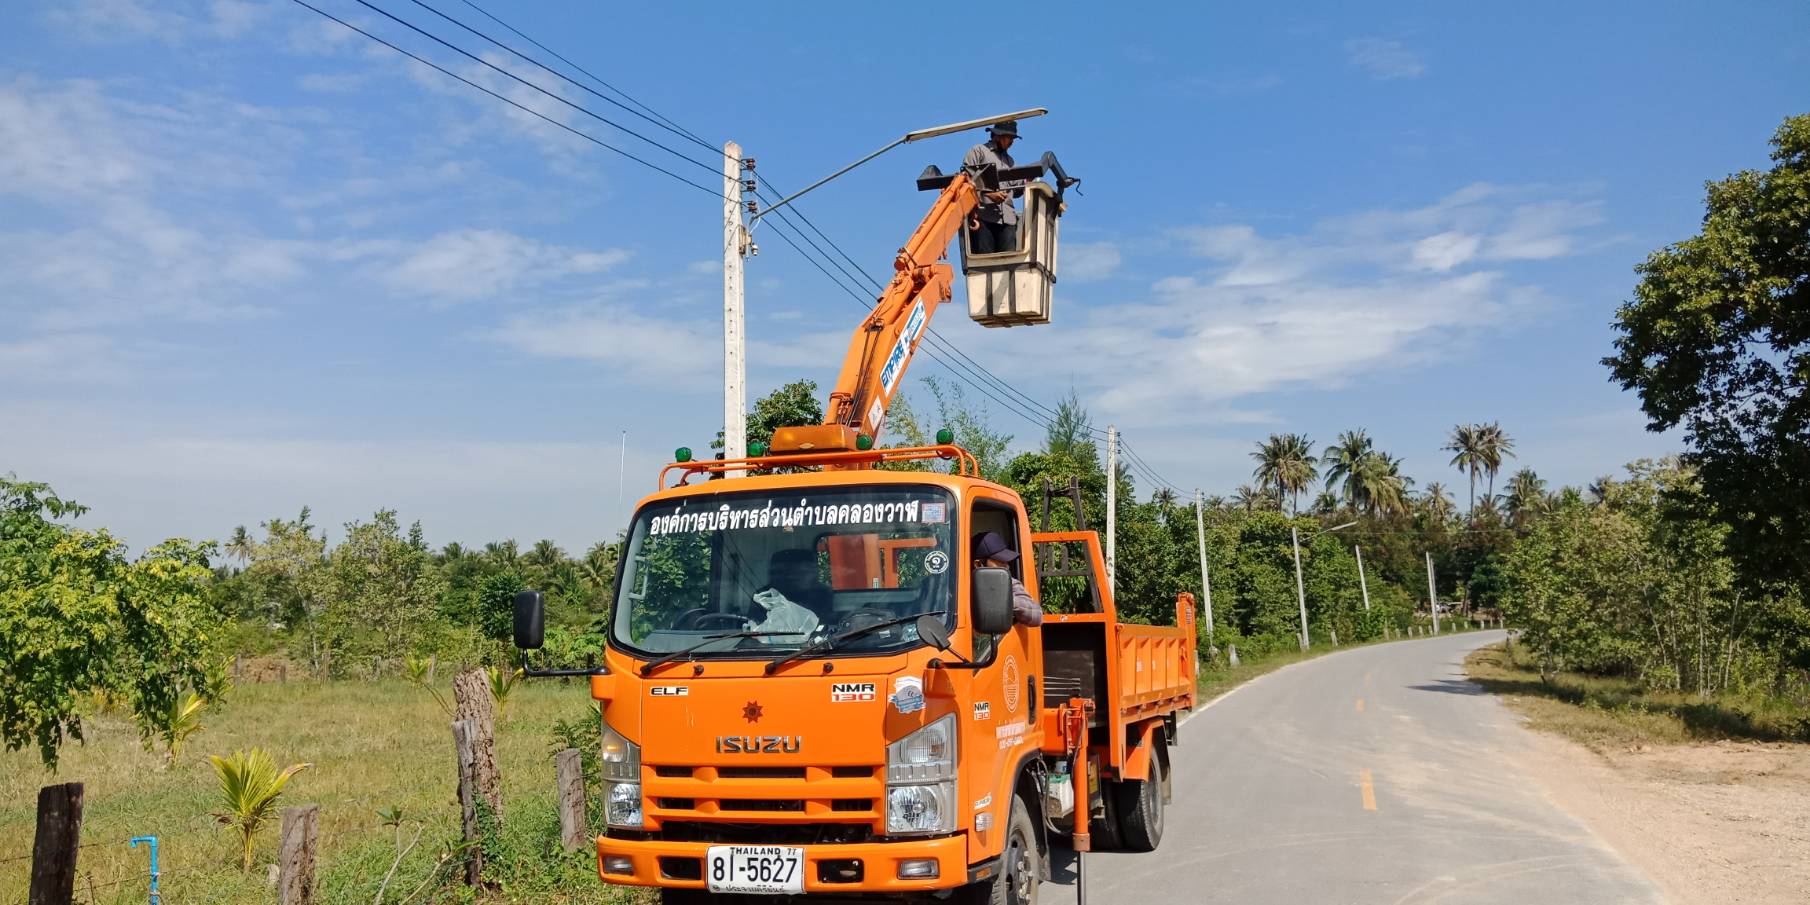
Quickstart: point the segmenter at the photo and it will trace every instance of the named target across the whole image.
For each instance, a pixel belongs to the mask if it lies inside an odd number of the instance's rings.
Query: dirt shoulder
[[[1653,880],[1679,905],[1720,905],[1724,903],[1803,903],[1810,900],[1810,744],[1729,741],[1656,744],[1607,739],[1552,712],[1553,701],[1512,693],[1502,697],[1537,730],[1532,744],[1515,756],[1558,807],[1576,817]]]

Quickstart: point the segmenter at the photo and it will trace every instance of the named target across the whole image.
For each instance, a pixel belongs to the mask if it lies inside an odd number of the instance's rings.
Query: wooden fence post
[[[278,866],[279,876],[278,891],[279,905],[312,905],[314,892],[314,876],[319,805],[284,808],[281,814]]]
[[[41,787],[38,798],[36,831],[32,853],[32,864],[28,897],[29,905],[70,905],[73,899],[83,802],[83,787],[80,782]]]
[[[581,752],[575,748],[568,748],[559,752],[555,757],[558,794],[558,805],[562,844],[566,851],[576,851],[584,847],[588,841],[589,830],[586,818],[586,792],[582,766]]]
[[[278,680],[279,684],[286,684],[287,680],[288,668],[287,662],[283,662],[278,664],[277,668],[278,672]]]
[[[482,670],[472,669],[457,676],[454,681],[455,720],[469,720],[473,723],[475,791],[487,804],[498,824],[503,821],[503,803],[500,790],[500,777],[495,757],[495,732],[496,706],[487,675]]]

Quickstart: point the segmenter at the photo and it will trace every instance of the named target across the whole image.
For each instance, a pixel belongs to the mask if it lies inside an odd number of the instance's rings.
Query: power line
[[[537,84],[529,81],[403,19],[366,0],[354,0],[359,4],[448,49],[570,108],[593,118],[715,175],[720,175],[717,166],[701,162],[595,112]],[[424,4],[420,4],[439,15],[470,30],[467,26]],[[561,78],[570,79],[549,69],[547,71]]]
[[[410,1],[471,34],[560,79],[657,127],[694,143],[713,153],[720,153],[720,148],[711,145],[688,132],[649,116],[623,103],[605,95],[553,69],[506,44],[421,0]],[[465,0],[473,8],[507,28],[507,24]],[[610,88],[622,94],[619,89]]]
[[[700,184],[591,135],[545,115],[468,79],[312,5],[305,0],[292,0],[297,4],[315,13],[438,72],[574,135],[721,200],[724,196],[721,192]]]

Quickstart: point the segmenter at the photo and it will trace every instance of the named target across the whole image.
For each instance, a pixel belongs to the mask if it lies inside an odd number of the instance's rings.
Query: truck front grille
[[[754,834],[750,841],[775,841],[781,834],[812,842],[827,832],[839,838],[854,832],[871,836],[881,829],[885,788],[878,765],[695,765],[651,764],[644,767],[643,778],[650,826],[658,826],[661,837],[677,839],[677,834],[711,836],[715,831],[700,831],[698,827],[728,827],[756,819],[766,835]]]

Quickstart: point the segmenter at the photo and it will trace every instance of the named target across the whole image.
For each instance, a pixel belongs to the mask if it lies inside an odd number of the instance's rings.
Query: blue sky
[[[1581,483],[1678,442],[1645,433],[1635,400],[1606,382],[1611,317],[1647,251],[1695,231],[1704,180],[1760,164],[1778,121],[1810,106],[1810,8],[1798,2],[1526,4],[1455,12],[1448,4],[1024,8],[1025,21],[990,24],[971,10],[848,5],[490,3],[485,8],[710,141],[739,140],[773,188],[794,189],[912,128],[1036,105],[1053,114],[1024,124],[1020,151],[1056,150],[1084,184],[1063,225],[1063,270],[1052,327],[985,331],[949,307],[934,324],[945,337],[1032,396],[1050,403],[1071,388],[1171,483],[1222,493],[1249,479],[1251,444],[1272,431],[1302,431],[1321,443],[1363,426],[1419,480],[1463,489],[1438,448],[1454,422],[1500,419],[1526,465],[1555,483]],[[433,542],[549,537],[573,548],[615,533],[620,431],[628,431],[628,499],[646,491],[673,446],[704,447],[720,425],[720,203],[420,67],[289,2],[68,0],[9,5],[0,34],[0,470],[51,483],[139,548],[166,535],[211,537],[310,505],[329,527],[386,505],[424,523]],[[771,234],[747,271],[752,392],[798,377],[831,380],[859,308]],[[803,210],[873,275],[881,275],[929,201],[910,182],[927,162],[950,168],[972,139],[961,135],[899,149],[806,199]],[[678,168],[692,168],[418,38],[351,0],[318,4],[574,127]],[[609,105],[493,52],[489,58],[613,119],[633,122]],[[483,46],[406,0],[380,6],[479,52]],[[1030,447],[1042,431],[995,403],[991,420]],[[457,0],[428,1],[471,24],[498,30]],[[925,357],[911,376],[948,374]]]

